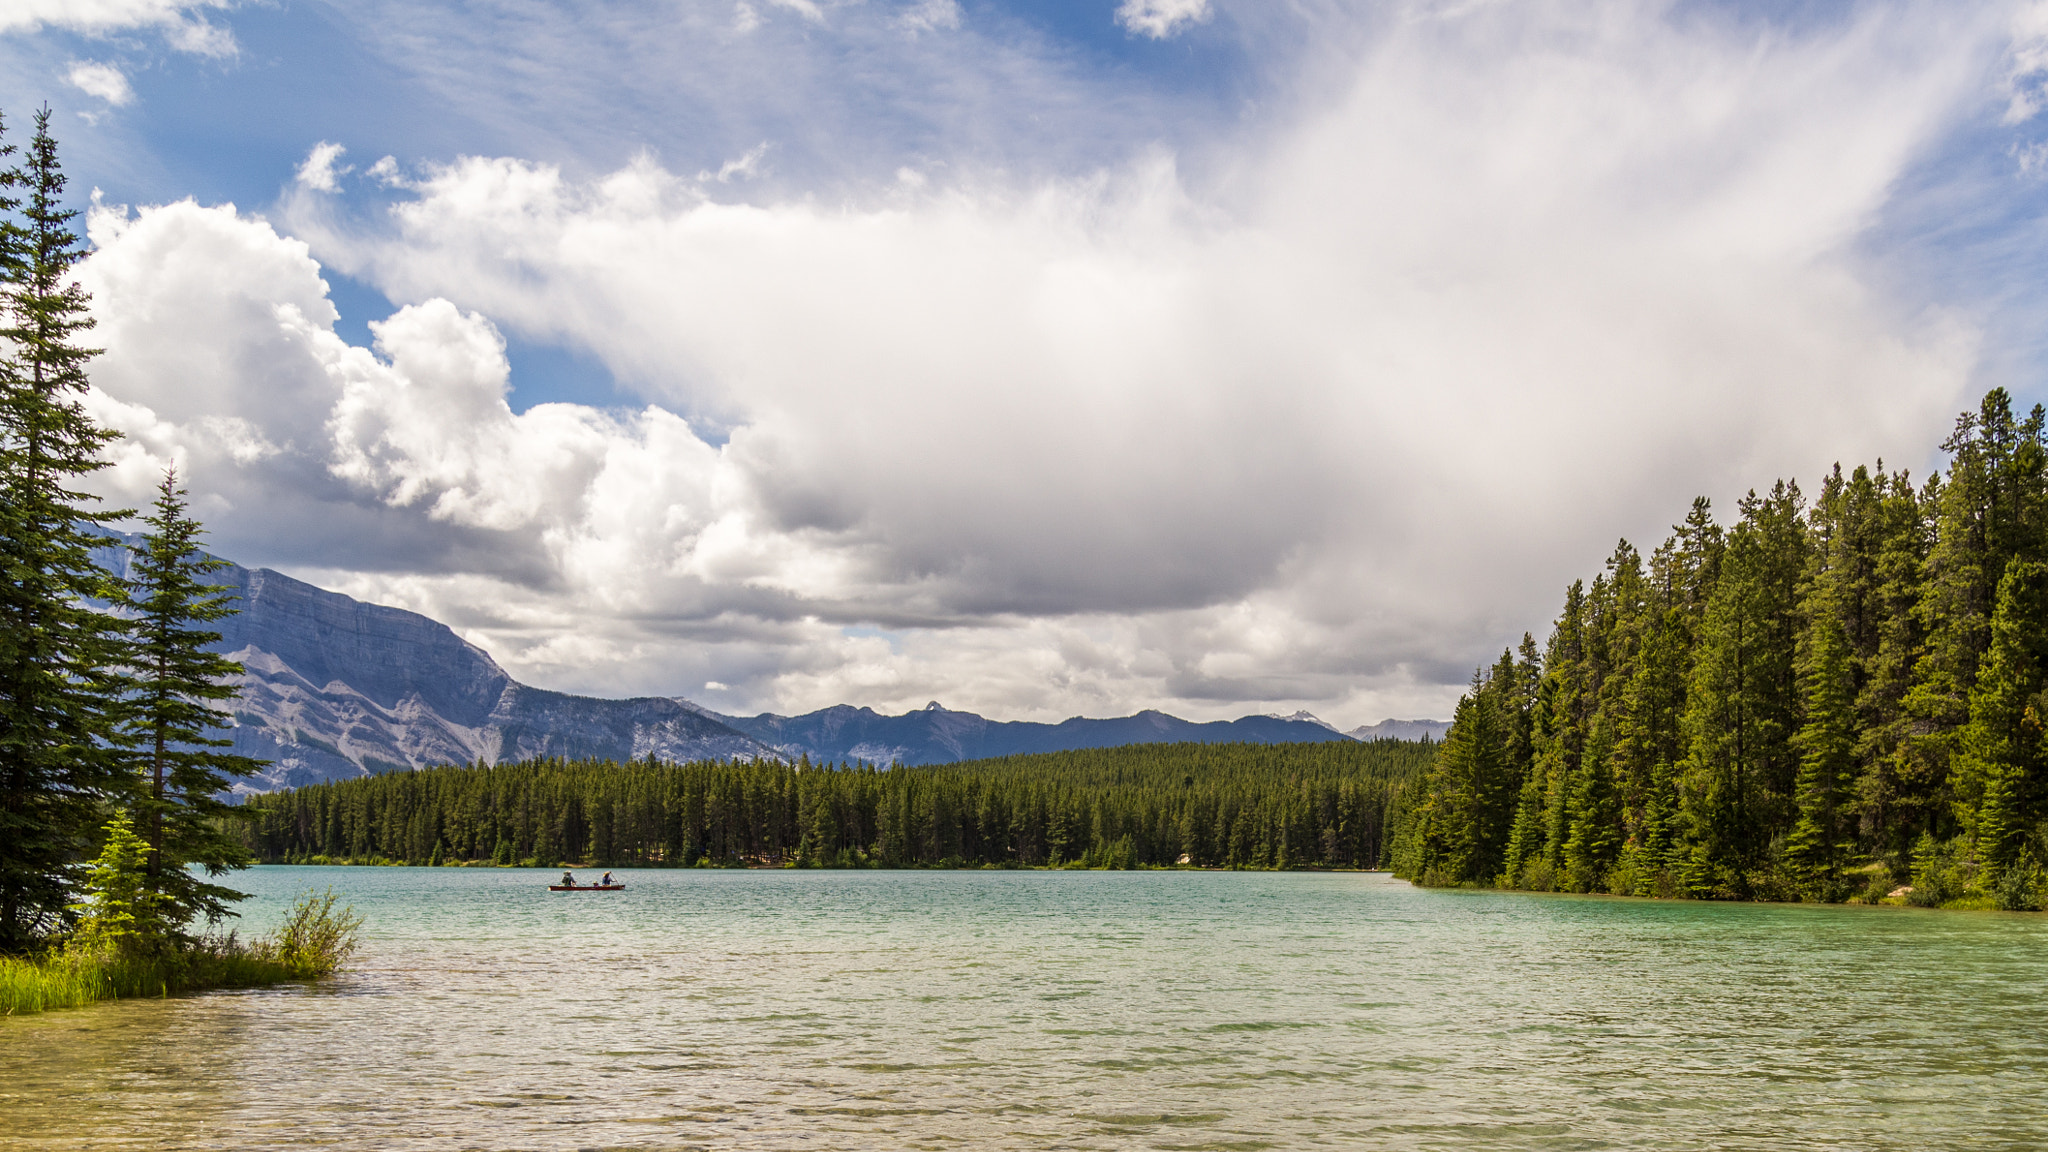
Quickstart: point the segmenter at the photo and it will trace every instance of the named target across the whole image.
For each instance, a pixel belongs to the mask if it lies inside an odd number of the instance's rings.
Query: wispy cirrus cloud
[[[98,37],[136,29],[158,32],[172,49],[203,56],[228,57],[239,51],[231,32],[208,21],[205,13],[231,8],[234,0],[11,0],[0,6],[0,34],[54,28]]]
[[[1182,144],[1218,129],[1253,130],[1263,114],[1248,115],[1248,87],[1263,85],[1236,52],[1205,48],[1198,75],[1158,69],[1169,85],[1130,68],[1104,71],[1022,15],[1000,6],[976,10],[973,19],[953,0],[781,5],[765,0],[596,1],[571,9],[494,0],[462,7],[370,0],[350,29],[371,52],[489,145],[465,144],[465,153],[523,155],[586,170],[612,167],[645,150],[680,170],[712,169],[768,140],[775,149],[777,178],[757,184],[752,195],[802,194],[887,179],[900,167],[932,162],[1049,176],[1119,161],[1135,143]],[[1124,40],[1105,9],[1099,24],[1111,40]],[[1283,62],[1274,62],[1274,76],[1290,76]]]

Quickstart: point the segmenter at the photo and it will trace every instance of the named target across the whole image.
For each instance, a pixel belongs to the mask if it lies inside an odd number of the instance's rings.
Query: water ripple
[[[334,884],[368,916],[374,935],[358,969],[327,986],[133,1002],[0,1022],[0,1147],[50,1149],[339,1147],[349,1149],[1001,1148],[2032,1149],[2048,1145],[2048,918],[1875,909],[1716,905],[1415,890],[1381,876],[1286,874],[635,872],[615,897],[549,897],[543,873],[474,870],[262,868],[251,873],[253,931],[305,883]]]

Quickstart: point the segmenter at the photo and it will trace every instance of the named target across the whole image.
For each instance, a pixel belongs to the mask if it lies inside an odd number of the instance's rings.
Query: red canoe
[[[613,884],[611,885],[575,885],[571,886],[557,885],[550,885],[548,890],[557,892],[568,891],[622,891],[627,887],[623,884]]]

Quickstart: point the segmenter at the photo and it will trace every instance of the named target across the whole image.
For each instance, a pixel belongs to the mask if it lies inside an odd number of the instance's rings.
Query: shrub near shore
[[[41,957],[0,957],[0,1015],[12,1015],[83,1006],[110,999],[165,996],[202,990],[252,988],[318,979],[334,974],[357,948],[361,919],[350,907],[337,908],[338,898],[331,889],[319,893],[309,889],[294,901],[282,924],[269,935],[245,943],[231,933],[169,947],[93,945],[77,941]]]

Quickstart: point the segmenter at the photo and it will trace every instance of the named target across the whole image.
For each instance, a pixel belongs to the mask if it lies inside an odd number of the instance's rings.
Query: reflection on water
[[[550,896],[538,871],[263,868],[248,874],[254,930],[302,886],[332,883],[368,917],[373,939],[356,972],[321,988],[126,1003],[0,1022],[0,1146],[46,1149],[335,1147],[412,1149],[747,1148],[1460,1148],[1830,1149],[2037,1148],[2048,1144],[2048,917],[1421,892],[1384,877],[1341,874],[630,872],[628,893]]]

